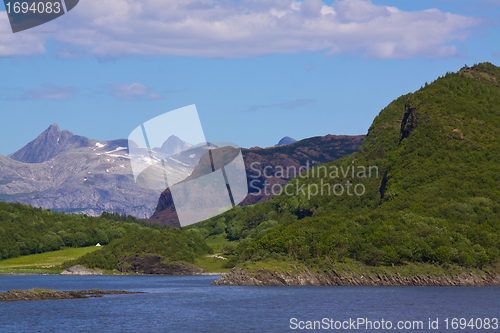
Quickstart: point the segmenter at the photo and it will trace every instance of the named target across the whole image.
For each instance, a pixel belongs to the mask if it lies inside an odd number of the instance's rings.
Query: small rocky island
[[[13,290],[5,292],[0,292],[0,302],[7,301],[26,301],[43,300],[66,299],[86,298],[95,297],[101,297],[101,295],[118,294],[131,294],[142,293],[140,292],[136,292],[116,290],[101,290],[95,289],[91,290],[71,291],[60,291],[35,288],[36,289],[24,290]]]

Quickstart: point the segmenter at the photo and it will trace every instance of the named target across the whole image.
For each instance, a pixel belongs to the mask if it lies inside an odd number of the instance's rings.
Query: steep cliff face
[[[252,273],[238,268],[234,268],[220,279],[213,282],[212,285],[247,286],[500,286],[500,275],[496,274],[479,275],[472,273],[464,273],[450,277],[443,275],[439,276],[419,275],[404,277],[398,274],[390,275],[370,275],[348,274],[342,275],[338,274],[333,270],[329,273],[316,274],[306,271],[295,274],[276,271],[271,271],[262,269],[255,273]]]
[[[247,177],[247,182],[249,194],[239,205],[244,206],[266,201],[277,194],[278,185],[284,185],[299,173],[318,164],[332,161],[356,151],[362,143],[366,135],[346,136],[326,135],[328,136],[310,138],[284,146],[268,148],[264,149],[260,148],[242,149]],[[157,207],[154,213],[147,221],[180,227],[171,194],[168,188],[160,196]],[[196,174],[196,170],[188,179]]]
[[[166,190],[162,192],[158,200],[158,203],[155,211],[149,219],[145,219],[145,221],[152,222],[169,225],[173,227],[181,227],[170,190],[168,187]]]
[[[408,137],[409,137],[413,130],[417,127],[420,122],[419,115],[415,106],[414,108],[408,101],[405,105],[405,109],[406,111],[404,115],[403,119],[401,123],[401,129],[400,142],[404,139]]]

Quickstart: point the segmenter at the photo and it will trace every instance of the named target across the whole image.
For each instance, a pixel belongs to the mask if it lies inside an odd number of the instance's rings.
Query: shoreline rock
[[[32,289],[30,290],[13,290],[5,292],[0,292],[0,302],[9,301],[28,301],[43,300],[66,299],[86,298],[95,297],[101,297],[101,295],[116,294],[130,294],[143,293],[141,292],[135,292],[116,290],[101,290],[95,289],[91,290],[71,291],[60,291],[44,289]]]
[[[398,274],[390,275],[364,275],[350,274],[340,275],[334,272],[315,275],[307,271],[303,271],[298,274],[294,274],[261,269],[254,274],[239,268],[234,268],[221,278],[211,283],[213,285],[240,286],[500,286],[500,274],[495,274],[479,275],[472,273],[464,273],[450,277],[448,276],[440,276],[420,275],[405,277]]]
[[[103,270],[99,269],[88,269],[85,267],[81,265],[76,265],[66,269],[59,274],[64,275],[101,275],[103,274]]]

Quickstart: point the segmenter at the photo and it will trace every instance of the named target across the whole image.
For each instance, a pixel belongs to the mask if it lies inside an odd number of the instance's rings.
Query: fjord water
[[[214,276],[77,276],[37,275],[17,276],[5,275],[0,277],[0,291],[19,289],[44,288],[58,290],[74,290],[95,289],[138,291],[147,292],[143,294],[106,295],[102,297],[86,299],[0,302],[0,332],[276,332],[299,331],[290,329],[290,319],[296,317],[298,321],[319,320],[326,318],[343,321],[362,317],[372,321],[389,320],[395,325],[397,321],[420,320],[424,322],[424,331],[444,332],[454,330],[445,328],[444,319],[461,318],[499,318],[500,287],[244,287],[210,286],[211,282],[220,277]],[[428,320],[439,318],[439,330],[428,330]],[[459,332],[486,332],[494,331],[467,328]],[[398,331],[380,329],[376,332]]]

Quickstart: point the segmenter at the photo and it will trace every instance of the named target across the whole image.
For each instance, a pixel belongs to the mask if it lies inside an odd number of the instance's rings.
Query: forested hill
[[[106,213],[101,217],[90,217],[85,215],[57,213],[21,204],[0,202],[0,259],[4,259],[17,256],[58,250],[64,247],[81,247],[99,244],[107,244],[114,239],[120,238],[143,228],[135,218]]]
[[[465,267],[478,267],[497,263],[500,257],[500,68],[488,63],[462,68],[458,73],[448,73],[415,92],[400,97],[385,107],[374,120],[359,151],[336,161],[319,166],[307,175],[303,174],[290,182],[286,192],[266,202],[249,207],[239,207],[219,216],[192,227],[206,234],[225,232],[227,240],[241,240],[237,251],[239,264],[248,261],[256,262],[270,259],[287,260],[294,259],[307,263],[344,261],[347,257],[374,266],[427,262],[439,264],[450,263]]]

